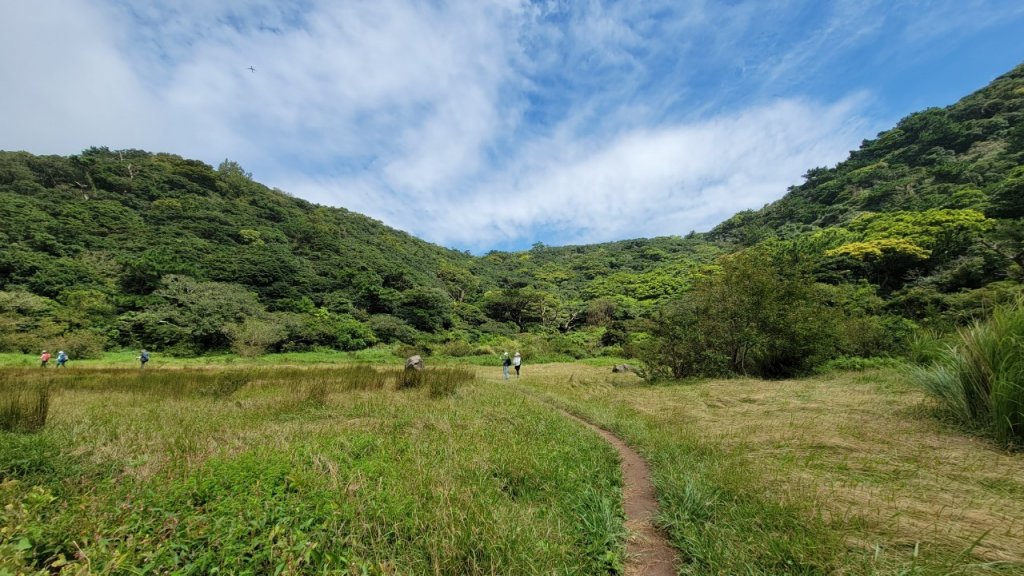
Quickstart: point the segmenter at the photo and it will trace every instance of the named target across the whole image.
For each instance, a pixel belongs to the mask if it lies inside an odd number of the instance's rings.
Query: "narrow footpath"
[[[626,520],[625,524],[629,534],[626,551],[625,576],[674,576],[679,562],[678,555],[665,536],[653,523],[658,512],[658,505],[648,466],[641,456],[613,434],[561,409],[561,412],[568,417],[597,432],[618,451],[624,480],[623,498]]]

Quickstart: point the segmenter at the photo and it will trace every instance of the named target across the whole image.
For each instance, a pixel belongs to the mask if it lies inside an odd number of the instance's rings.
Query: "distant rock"
[[[405,362],[405,370],[422,370],[425,368],[424,363],[422,359],[419,355],[414,355],[407,358]]]
[[[620,373],[637,372],[631,365],[625,364],[621,364],[613,366],[612,373]]]

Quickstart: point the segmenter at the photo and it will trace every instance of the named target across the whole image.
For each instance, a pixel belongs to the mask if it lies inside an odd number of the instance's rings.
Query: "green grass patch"
[[[425,376],[440,375],[439,384],[399,390],[394,381],[401,368],[361,366],[247,367],[149,369],[94,368],[71,370],[52,378],[53,394],[47,426],[35,435],[4,434],[0,455],[3,505],[9,505],[10,546],[21,547],[0,565],[13,573],[65,569],[68,573],[117,574],[125,573],[380,574],[612,574],[622,565],[621,483],[615,451],[592,433],[511,389],[474,380],[472,371],[428,367]],[[39,371],[6,369],[29,379]]]

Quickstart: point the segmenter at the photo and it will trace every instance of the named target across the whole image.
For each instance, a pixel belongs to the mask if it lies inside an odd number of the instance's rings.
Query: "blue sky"
[[[72,155],[92,145],[169,152],[215,165],[227,158],[238,162],[259,181],[310,201],[355,210],[434,243],[475,252],[669,235],[707,230],[739,210],[759,207],[782,196],[810,167],[834,165],[860,144],[909,113],[931,106],[947,106],[1024,61],[1024,3],[1009,0],[855,1],[536,1],[500,0],[250,1],[41,0],[0,3],[1,149]]]

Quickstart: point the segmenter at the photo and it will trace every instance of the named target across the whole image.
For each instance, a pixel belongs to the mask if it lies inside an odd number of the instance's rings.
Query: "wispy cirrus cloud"
[[[1024,19],[1024,9],[994,0],[938,0],[923,4],[813,0],[648,2],[483,0],[479,2],[260,0],[203,1],[42,0],[0,6],[0,76],[6,79],[0,102],[6,118],[0,148],[68,154],[92,145],[169,151],[215,164],[226,157],[238,161],[263,182],[314,201],[356,210],[434,242],[479,250],[544,243],[587,242],[707,229],[739,209],[754,208],[779,197],[810,167],[835,163],[861,140],[893,122],[904,87],[871,83],[931,64],[928,48],[998,36]],[[1024,49],[1008,41],[1003,60],[1024,57]]]

